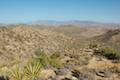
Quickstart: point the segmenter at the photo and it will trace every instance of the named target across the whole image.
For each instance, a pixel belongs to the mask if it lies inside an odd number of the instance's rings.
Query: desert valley
[[[0,80],[54,80],[120,80],[120,25],[111,24],[97,24],[89,23],[89,26],[86,21],[86,23],[82,23],[82,25],[74,23],[70,24],[66,23],[62,24],[49,24],[45,25],[41,24],[26,24],[6,25],[1,25],[0,30],[0,73],[1,75]]]

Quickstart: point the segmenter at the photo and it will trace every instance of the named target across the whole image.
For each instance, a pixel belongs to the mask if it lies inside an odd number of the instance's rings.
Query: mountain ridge
[[[29,22],[17,23],[0,23],[0,26],[6,26],[10,25],[23,24],[32,25],[36,25],[49,26],[54,26],[67,25],[75,25],[83,27],[120,27],[120,23],[108,23],[102,22],[92,21],[88,21],[74,20],[63,21],[51,20],[40,20],[36,21]]]

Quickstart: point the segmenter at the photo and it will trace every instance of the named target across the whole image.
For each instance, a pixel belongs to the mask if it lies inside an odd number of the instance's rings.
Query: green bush
[[[51,55],[49,55],[43,52],[44,53],[40,53],[38,57],[37,56],[36,61],[40,63],[41,64],[43,68],[48,68],[52,67],[57,68],[61,66],[60,60],[59,59],[59,55],[56,53],[55,53]]]
[[[120,60],[120,52],[113,48],[108,46],[101,46],[103,47],[99,47],[95,49],[94,48],[94,53],[97,55],[103,56],[107,58],[107,59],[114,60]]]
[[[40,63],[42,67],[48,67],[49,61],[48,63],[49,59],[49,56],[48,55],[44,53],[40,53],[38,57],[35,59],[37,63],[38,61]]]

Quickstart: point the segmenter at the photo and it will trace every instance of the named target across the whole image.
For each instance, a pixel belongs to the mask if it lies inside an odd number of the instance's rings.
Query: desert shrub
[[[103,56],[104,57],[111,60],[120,60],[120,52],[116,49],[111,46],[108,46],[108,45],[104,43],[92,42],[89,44],[89,48],[92,49],[93,49],[95,55]]]
[[[49,59],[49,58],[47,54],[45,53],[40,53],[39,55],[35,60],[40,63],[42,67],[48,67],[49,61],[48,63]]]
[[[95,49],[94,48],[94,53],[97,55],[103,56],[107,58],[107,59],[114,60],[120,60],[120,52],[113,48],[109,46],[103,46],[99,47]]]
[[[58,53],[53,53],[50,57],[49,61],[49,65],[51,65],[53,67],[58,68],[62,66],[61,62],[60,61],[60,54]]]
[[[59,68],[61,65],[60,61],[58,60],[60,59],[55,58],[51,58],[50,57],[49,62],[50,67]]]
[[[34,62],[33,60],[33,62],[26,64],[28,65],[24,67],[24,73],[27,79],[30,80],[37,80],[38,77],[40,73],[41,68],[41,64],[38,62]]]
[[[40,63],[41,64],[43,68],[48,68],[52,67],[56,68],[61,67],[61,64],[59,58],[60,55],[56,53],[55,53],[51,55],[44,52],[41,53],[40,51],[39,55],[37,52],[37,56],[36,61]]]

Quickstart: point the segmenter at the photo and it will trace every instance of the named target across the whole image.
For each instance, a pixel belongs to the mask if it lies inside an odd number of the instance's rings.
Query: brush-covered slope
[[[93,40],[97,40],[96,41],[105,43],[112,46],[113,47],[118,48],[116,49],[120,49],[119,45],[120,47],[120,29],[119,28],[117,29],[113,29],[109,30],[105,33],[101,35],[97,36],[94,37]]]
[[[14,63],[14,60],[27,61],[27,59],[28,59],[35,56],[35,52],[38,50],[43,51],[47,53],[53,53],[57,52],[62,53],[67,53],[69,52],[70,54],[70,50],[74,49],[73,48],[72,46],[74,42],[74,40],[73,39],[62,34],[46,30],[47,29],[41,29],[28,26],[26,26],[28,25],[24,26],[19,25],[15,27],[8,27],[10,28],[2,27],[0,29],[0,64],[3,64],[7,65],[9,64],[5,63],[13,60]]]
[[[56,31],[56,32],[63,33],[68,36],[75,38],[83,40],[82,39],[84,40],[85,39],[86,39],[96,36],[98,36],[104,34],[107,30],[107,28],[99,27],[83,27],[76,25],[61,25],[58,27],[49,27],[49,30]]]
[[[119,61],[120,57],[115,58],[117,57],[115,56],[120,54],[111,48],[109,49],[105,49],[105,51],[101,51],[102,47],[103,46],[95,45],[93,43],[93,46],[89,44],[91,40],[95,40],[109,44],[112,43],[115,45],[119,42],[120,38],[119,37],[120,34],[119,29],[113,30],[114,29],[96,28],[87,28],[89,27],[81,28],[76,26],[66,25],[68,26],[52,27],[45,27],[22,25],[17,25],[9,27],[0,27],[0,79],[6,80],[10,80],[8,79],[3,79],[4,77],[2,76],[7,76],[12,80],[114,80],[118,80],[120,79],[119,74],[120,69],[120,65]],[[109,56],[103,55],[106,54],[110,55],[113,58],[109,59]],[[115,63],[112,59],[115,59],[117,63]],[[101,52],[96,53],[96,50]],[[81,44],[86,46],[82,47]]]

